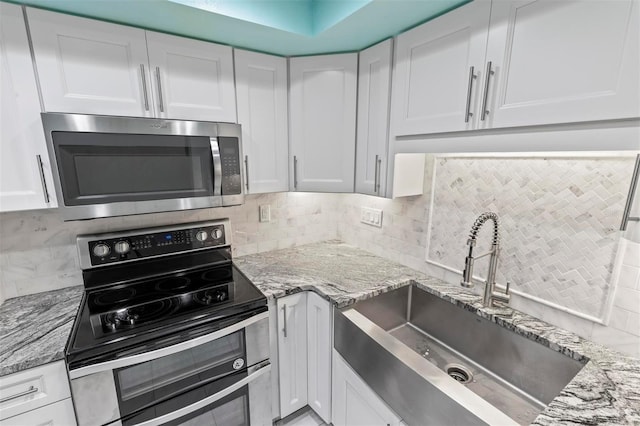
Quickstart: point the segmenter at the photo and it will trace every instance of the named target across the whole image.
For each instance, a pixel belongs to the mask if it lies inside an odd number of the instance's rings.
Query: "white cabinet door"
[[[332,400],[333,414],[332,423],[336,426],[398,426],[402,424],[400,419],[350,367],[337,351],[333,350],[333,388]]]
[[[234,83],[232,49],[231,47],[175,36],[147,31],[146,34],[156,113],[157,117],[209,121],[236,122],[236,104]]]
[[[104,22],[29,8],[27,12],[45,111],[133,116],[153,116],[152,103],[148,90],[149,78],[145,32],[140,29]]]
[[[339,54],[331,55],[290,58],[290,130],[291,162],[293,181],[291,185],[293,190],[302,191],[337,192],[353,192],[354,186],[357,71],[357,54]]]
[[[392,96],[392,135],[403,135],[432,133],[472,129],[477,119],[476,113],[467,117],[467,104],[471,113],[478,104],[486,49],[486,42],[491,6],[490,0],[477,0],[398,36],[396,46],[396,58]]]
[[[623,118],[640,116],[639,59],[640,53],[639,30],[640,2],[632,0],[589,0],[569,1],[514,0],[493,2],[487,57],[495,73],[489,80],[488,114],[482,127],[500,127]]]
[[[330,303],[313,292],[309,292],[307,298],[308,364],[308,405],[327,423],[331,423],[331,377],[329,373],[331,368],[332,336],[332,320]]]
[[[278,347],[280,394],[280,416],[283,418],[290,414],[307,405],[307,316],[306,307],[307,295],[305,291],[297,294],[285,297],[277,300],[278,316]]]
[[[40,117],[41,112],[36,83],[22,10],[19,6],[1,2],[0,25],[0,203],[0,211],[30,210],[57,207],[48,155]]]
[[[68,398],[45,406],[1,421],[4,426],[76,426],[76,420],[73,407],[72,400]]]
[[[245,158],[245,180],[247,193],[285,192],[289,189],[288,176],[287,63],[285,58],[235,49],[235,63],[238,121],[242,126],[242,141]]]
[[[358,100],[356,158],[356,179],[355,186],[356,192],[373,195],[385,194],[386,186],[387,150],[391,72],[392,40],[386,40],[359,53]]]

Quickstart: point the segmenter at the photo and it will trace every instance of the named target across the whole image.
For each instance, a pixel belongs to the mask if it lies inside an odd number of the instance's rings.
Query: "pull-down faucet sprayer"
[[[474,285],[472,281],[474,260],[490,255],[489,269],[484,292],[483,302],[485,306],[492,306],[495,299],[508,303],[510,299],[509,290],[509,283],[507,283],[506,291],[502,292],[496,291],[496,284],[495,280],[497,269],[498,258],[500,250],[499,243],[499,220],[497,214],[492,212],[485,212],[478,217],[472,226],[467,244],[469,247],[468,255],[465,259],[465,267],[461,284],[463,287],[472,288]],[[473,251],[477,241],[477,234],[487,220],[493,220],[493,232],[492,243],[490,251],[479,256],[473,257]]]

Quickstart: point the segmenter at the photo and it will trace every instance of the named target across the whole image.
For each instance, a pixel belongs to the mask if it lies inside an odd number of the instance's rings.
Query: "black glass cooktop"
[[[119,284],[87,290],[82,303],[67,350],[67,357],[69,361],[94,357],[125,349],[129,346],[201,325],[216,322],[223,324],[225,318],[239,315],[257,309],[266,310],[266,298],[230,261],[224,264],[190,269]]]

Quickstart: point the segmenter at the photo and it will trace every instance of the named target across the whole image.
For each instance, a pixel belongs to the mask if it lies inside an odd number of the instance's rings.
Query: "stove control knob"
[[[204,242],[207,238],[208,236],[206,231],[200,230],[195,235],[197,240],[201,242]]]
[[[215,228],[211,233],[212,238],[215,239],[219,239],[222,237],[223,233],[221,229],[219,228]]]
[[[116,243],[114,247],[116,253],[120,255],[124,255],[130,251],[130,246],[129,242],[122,240],[117,242]]]
[[[107,244],[101,243],[97,244],[93,247],[93,254],[97,257],[103,257],[107,256],[110,252],[110,248]]]

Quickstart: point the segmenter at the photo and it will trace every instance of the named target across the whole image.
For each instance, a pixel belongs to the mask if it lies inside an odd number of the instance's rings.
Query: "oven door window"
[[[202,197],[214,197],[214,186],[213,159],[209,137],[200,136],[150,135],[67,132],[53,132],[52,134],[65,205],[74,206],[120,202]]]
[[[125,416],[165,400],[169,400],[177,395],[237,372],[245,371],[246,355],[244,329],[240,331],[190,349],[114,371],[115,381],[121,415]]]

